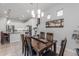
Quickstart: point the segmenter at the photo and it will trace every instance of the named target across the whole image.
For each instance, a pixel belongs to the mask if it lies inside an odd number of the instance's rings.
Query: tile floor
[[[0,56],[22,56],[22,53],[21,42],[15,42],[13,43],[1,45],[0,43]]]
[[[22,49],[21,42],[15,42],[13,43],[1,45],[0,43],[0,56],[23,56],[22,51]],[[77,56],[77,54],[72,52],[70,52],[66,50],[65,51],[64,55],[67,56]],[[57,48],[57,53],[59,50],[59,48]]]

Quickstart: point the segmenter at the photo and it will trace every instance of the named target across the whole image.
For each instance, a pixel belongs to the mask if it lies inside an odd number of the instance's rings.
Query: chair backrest
[[[37,37],[40,38],[40,36],[41,35],[37,34]]]
[[[45,39],[45,32],[40,32],[40,39]]]
[[[47,33],[46,35],[46,39],[49,41],[53,41],[53,33]]]
[[[21,34],[21,39],[23,43],[24,41],[25,37],[24,39],[24,34]]]
[[[26,42],[28,50],[30,55],[32,55],[32,46],[31,41],[31,37],[27,36],[25,37],[27,44]]]
[[[26,35],[25,38],[27,42],[28,45],[31,44],[31,37],[30,37]]]
[[[59,56],[63,56],[64,55],[65,47],[66,47],[67,39],[65,39],[61,41],[61,46],[59,54]]]

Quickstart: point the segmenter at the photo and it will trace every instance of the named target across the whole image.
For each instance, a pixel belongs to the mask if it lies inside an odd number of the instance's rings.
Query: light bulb
[[[35,14],[33,9],[31,12],[32,17],[35,17]]]
[[[9,20],[8,19],[7,24],[10,24],[11,21]]]
[[[42,18],[44,16],[44,12],[42,12],[41,15]]]
[[[39,10],[38,8],[37,13],[40,14],[41,12],[40,8]]]
[[[33,15],[31,16],[35,18],[35,14],[31,14]]]
[[[47,19],[50,19],[51,17],[51,15],[49,15],[48,14]]]
[[[31,14],[34,15],[34,10],[33,11],[32,9]]]
[[[40,18],[40,14],[38,14],[38,18]]]

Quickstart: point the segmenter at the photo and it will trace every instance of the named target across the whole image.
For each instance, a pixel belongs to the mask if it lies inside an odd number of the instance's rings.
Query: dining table
[[[54,46],[54,51],[56,54],[56,42],[58,41],[54,40],[52,41],[54,42],[50,42],[45,39],[39,39],[41,38],[31,36],[31,43],[34,50],[36,51],[37,55],[38,56],[39,56],[47,49],[51,47],[52,47],[53,44]]]

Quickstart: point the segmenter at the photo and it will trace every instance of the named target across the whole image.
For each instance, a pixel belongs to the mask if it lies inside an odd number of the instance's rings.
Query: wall
[[[15,29],[21,28],[22,29],[27,29],[27,25],[31,25],[32,27],[32,35],[34,35],[34,30],[33,29],[36,25],[36,19],[32,18],[34,19],[31,19],[27,22],[23,23],[21,22],[10,22],[9,25],[14,25],[15,27]],[[10,34],[10,42],[14,42],[19,41],[21,40],[20,33],[13,33],[15,34]],[[20,32],[21,32],[21,31],[20,30]]]
[[[14,25],[15,27],[15,29],[22,28],[24,28],[24,23],[16,21],[12,21],[8,24],[10,25]]]
[[[2,17],[0,17],[0,33],[1,31],[5,32],[6,30],[6,18]],[[0,40],[1,42],[1,38],[0,36]]]
[[[5,17],[0,17],[0,31],[2,31],[6,32],[6,23],[7,25],[6,21],[7,22]],[[20,28],[24,28],[25,24],[21,22],[19,22],[13,21],[15,22],[11,21],[9,24],[10,25],[14,25],[15,27],[15,29]]]
[[[14,42],[21,41],[21,37],[20,34],[16,33],[17,34],[10,34],[10,43]]]
[[[4,31],[5,33],[6,29],[6,18],[2,17],[0,17],[0,31]]]
[[[37,21],[35,18],[30,19],[27,23],[26,21],[25,25],[31,25],[32,26],[32,35],[34,35],[34,29],[33,28],[36,27]]]
[[[53,7],[51,7],[50,11],[49,9],[49,13],[52,15],[52,19],[50,20],[61,19],[59,18],[64,18],[64,28],[45,28],[45,22],[49,20],[45,19],[47,18],[45,17],[41,19],[41,24],[39,25],[38,32],[42,32],[40,31],[46,32],[50,32],[54,33],[54,40],[55,40],[59,41],[57,42],[58,46],[63,38],[64,39],[66,36],[67,38],[67,48],[74,50],[76,47],[77,49],[77,45],[75,41],[75,40],[72,39],[72,35],[74,30],[79,30],[79,28],[76,26],[79,26],[79,4],[58,4]],[[56,15],[56,11],[62,8],[63,8],[64,12],[64,15],[61,17],[57,17]]]

